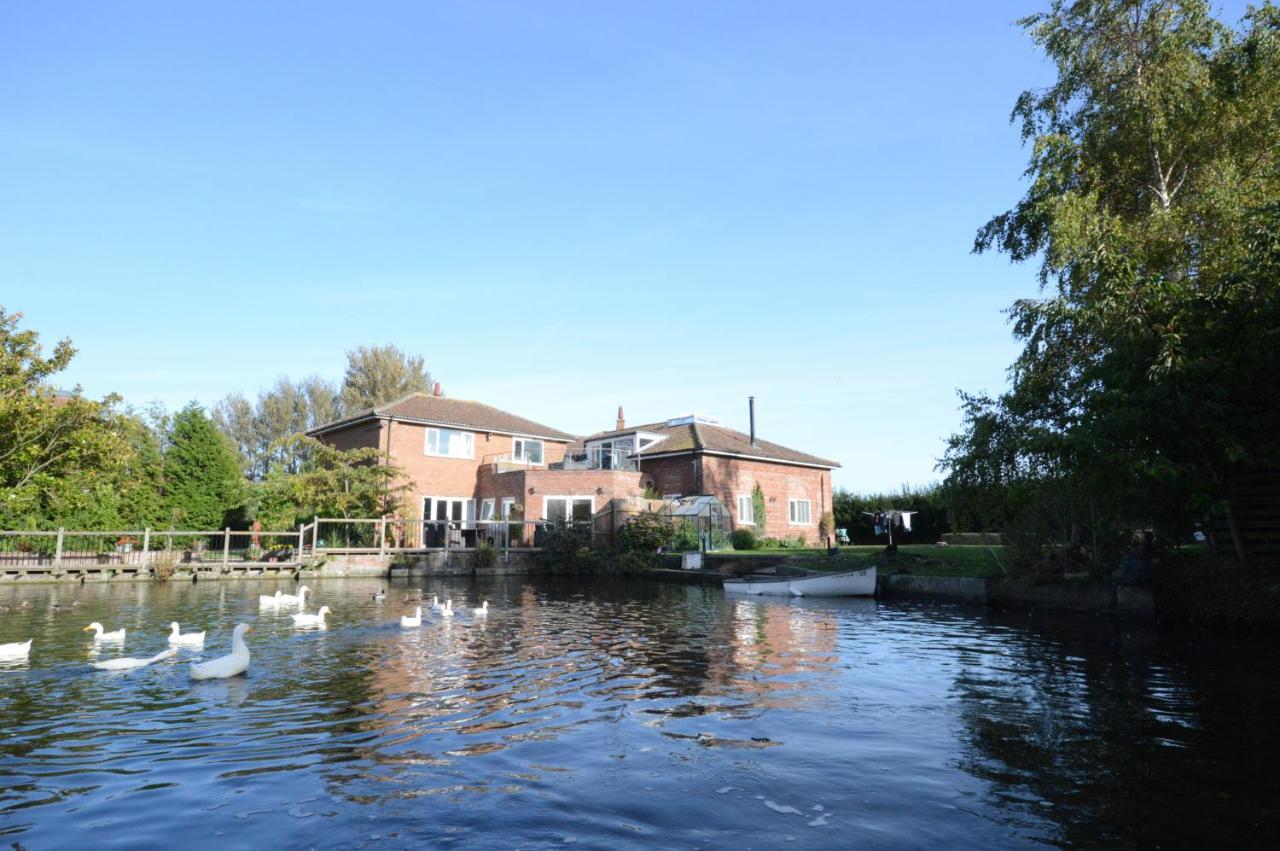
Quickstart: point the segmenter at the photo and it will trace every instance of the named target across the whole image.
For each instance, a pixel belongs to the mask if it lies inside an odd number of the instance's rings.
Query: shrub
[[[701,537],[694,523],[686,519],[676,524],[670,543],[670,548],[677,552],[693,552],[701,549]]]
[[[175,569],[175,557],[170,553],[166,553],[150,561],[150,565],[153,579],[157,581],[168,581],[172,576]]]
[[[620,554],[616,560],[615,564],[617,572],[625,574],[642,573],[656,566],[657,558],[654,553],[637,551],[627,551]]]
[[[652,513],[645,513],[636,516],[619,528],[617,538],[619,548],[624,551],[655,553],[658,549],[667,545],[673,535],[673,527],[668,518]]]
[[[496,565],[497,559],[497,549],[487,540],[482,539],[478,543],[475,552],[474,561],[476,567],[485,568],[490,568]]]
[[[734,530],[731,534],[731,543],[734,550],[753,550],[758,548],[759,542],[754,531],[750,528],[745,527],[741,527]]]

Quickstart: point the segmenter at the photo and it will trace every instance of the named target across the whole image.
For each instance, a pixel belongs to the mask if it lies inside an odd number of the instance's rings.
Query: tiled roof
[[[558,441],[572,441],[574,436],[479,402],[418,393],[387,404],[359,412],[313,429],[307,434],[315,435],[339,429],[373,417],[389,417],[398,420],[453,426],[470,430],[498,432],[546,438]]]
[[[638,431],[668,435],[665,439],[641,450],[642,456],[701,451],[753,457],[769,460],[834,468],[841,466],[838,462],[805,453],[757,438],[754,446],[747,434],[731,429],[702,422],[683,423],[673,426],[663,422],[598,433],[584,440],[593,441]]]

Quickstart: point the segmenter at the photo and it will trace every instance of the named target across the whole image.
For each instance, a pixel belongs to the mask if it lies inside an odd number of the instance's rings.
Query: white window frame
[[[473,498],[457,496],[440,496],[428,495],[423,497],[424,521],[433,523],[438,522],[447,522],[451,526],[456,523],[462,529],[472,529],[476,520],[476,503]],[[448,519],[444,521],[437,520],[435,516],[435,510],[437,502],[445,502],[450,506],[446,514]],[[452,508],[454,503],[462,503],[461,520],[453,520],[452,515]]]
[[[530,466],[545,466],[545,441],[538,439],[518,437],[513,440],[512,460],[516,463],[521,463]],[[529,444],[537,444],[540,450],[539,455],[542,460],[535,462],[527,461],[528,449]]]
[[[475,447],[475,433],[466,430],[429,427],[425,430],[423,451],[426,456],[459,459],[474,459]],[[436,445],[439,446],[440,434],[445,433],[454,434],[463,436],[469,451],[465,454],[453,453],[443,453],[431,450],[431,438],[434,432],[436,436]],[[452,446],[452,437],[449,442]]]
[[[752,495],[749,494],[745,495],[740,494],[737,496],[738,524],[755,526],[753,507]]]
[[[807,499],[789,499],[789,524],[795,526],[813,526],[811,506],[811,501]],[[801,504],[805,505],[805,513],[808,519],[802,520],[795,519],[797,516],[796,507]]]
[[[516,501],[514,497],[503,497],[500,504],[501,514],[501,520],[510,520],[513,512],[515,501]]]
[[[480,511],[478,519],[482,522],[492,522],[496,519],[495,516],[496,504],[495,499],[491,498],[481,500]]]
[[[594,516],[595,510],[595,503],[593,495],[583,494],[581,495],[548,495],[543,497],[543,505],[542,518],[544,521],[549,520],[548,506],[550,501],[563,500],[567,501],[566,518],[572,523],[572,507],[574,501],[583,500],[589,501],[591,508],[591,515]]]

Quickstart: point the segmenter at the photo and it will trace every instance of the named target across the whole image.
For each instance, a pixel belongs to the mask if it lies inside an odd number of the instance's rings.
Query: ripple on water
[[[1230,675],[1271,652],[1244,638],[1211,654],[1122,625],[997,615],[945,605],[881,605],[868,601],[726,599],[718,590],[621,580],[528,582],[428,581],[423,591],[470,606],[488,598],[494,611],[485,620],[425,618],[420,630],[399,628],[400,605],[369,600],[381,581],[339,580],[313,582],[315,598],[334,609],[330,630],[298,632],[283,615],[257,612],[256,597],[275,590],[271,581],[0,590],[32,604],[0,621],[0,641],[37,638],[28,664],[0,668],[0,834],[29,846],[137,847],[181,837],[223,845],[283,845],[300,825],[324,824],[314,835],[318,847],[465,842],[468,847],[797,844],[823,848],[863,843],[982,847],[1037,842],[1109,845],[1233,839],[1229,826],[1208,837],[1189,814],[1196,794],[1214,800],[1219,815],[1275,825],[1276,780],[1248,769],[1277,754],[1276,737],[1256,707],[1277,701],[1277,684],[1252,676],[1239,694]],[[245,678],[192,683],[185,669],[193,651],[123,675],[92,672],[89,659],[156,653],[171,620],[209,632],[204,658],[224,654],[234,622],[253,620],[253,666]],[[79,631],[89,619],[129,628],[127,648],[93,648]],[[1160,818],[1139,817],[1153,806],[1133,789],[1163,796]],[[1246,748],[1228,733],[1242,723],[1254,732]],[[201,814],[201,836],[190,836],[190,813]],[[1176,785],[1150,782],[1160,770],[1178,778]]]

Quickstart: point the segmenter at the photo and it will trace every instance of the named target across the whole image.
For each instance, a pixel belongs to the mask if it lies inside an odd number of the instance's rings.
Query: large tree
[[[254,404],[239,393],[230,394],[214,406],[212,416],[218,427],[236,444],[247,477],[259,481],[276,467],[282,467],[285,472],[294,473],[299,471],[305,459],[296,453],[305,450],[305,446],[288,442],[284,439],[338,418],[340,409],[338,392],[332,383],[317,376],[309,376],[296,382],[283,376],[270,388],[260,393]]]
[[[240,464],[233,445],[217,428],[201,407],[193,403],[174,416],[167,450],[164,456],[164,505],[167,518],[174,528],[208,530],[221,528],[228,513],[242,504],[246,496]]]
[[[130,457],[130,446],[116,426],[113,396],[101,402],[87,399],[77,391],[58,393],[50,382],[67,367],[75,353],[69,340],[61,340],[47,356],[35,331],[19,329],[21,313],[7,313],[0,306],[0,525],[9,528],[54,528],[62,522],[87,524],[99,528],[116,522],[117,485]]]
[[[381,346],[361,347],[347,352],[348,361],[341,391],[341,400],[344,411],[350,413],[384,404],[414,392],[429,392],[432,380],[423,358],[403,352],[393,344]]]
[[[1049,10],[1021,21],[1057,68],[1057,82],[1044,90],[1024,92],[1013,111],[1032,150],[1026,195],[1011,209],[992,218],[978,233],[975,251],[1001,250],[1017,261],[1038,261],[1044,297],[1019,300],[1010,311],[1023,351],[1010,370],[1011,389],[998,398],[967,396],[965,430],[952,439],[944,464],[952,492],[981,503],[984,494],[1018,495],[999,507],[1009,521],[1032,512],[1039,539],[1069,540],[1097,556],[1132,523],[1184,519],[1214,504],[1224,509],[1233,528],[1233,472],[1240,465],[1276,464],[1280,377],[1268,367],[1276,339],[1276,281],[1262,273],[1280,192],[1280,13],[1271,3],[1252,10],[1235,30],[1215,20],[1202,0],[1054,0]]]

